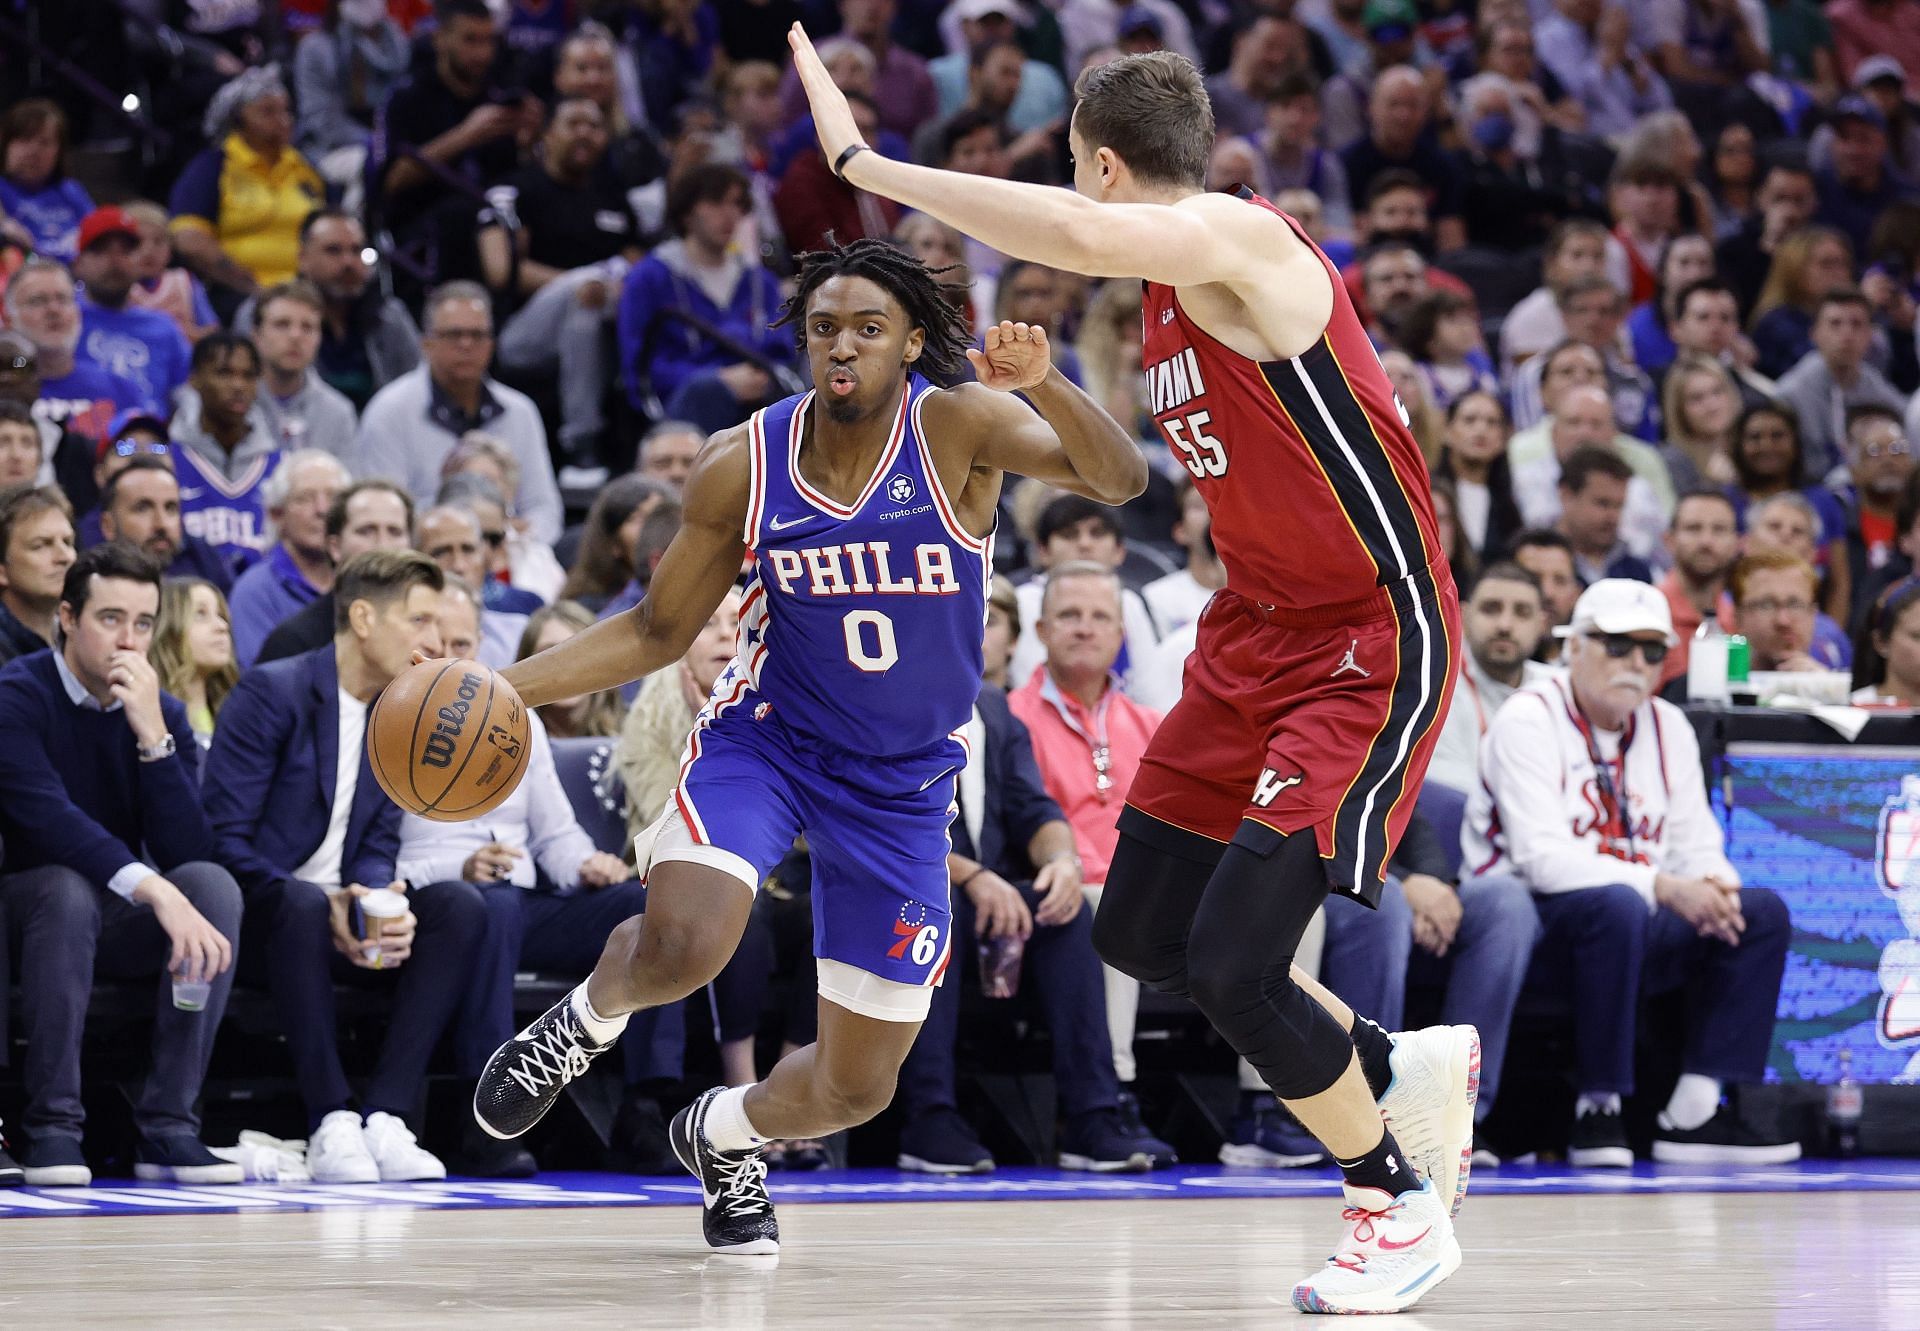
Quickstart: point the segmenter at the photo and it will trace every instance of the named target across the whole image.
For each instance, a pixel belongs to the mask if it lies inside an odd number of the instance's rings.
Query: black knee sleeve
[[[1227,1042],[1259,1072],[1282,1100],[1304,1099],[1328,1090],[1347,1069],[1355,1053],[1351,1036],[1324,1008],[1293,981],[1290,968],[1299,942],[1329,887],[1311,832],[1284,837],[1250,823],[1228,848],[1215,871],[1193,923],[1188,946],[1188,978],[1192,998]]]
[[[1119,838],[1092,927],[1094,945],[1103,962],[1160,992],[1188,997],[1187,958],[1188,937],[1195,914],[1215,865],[1213,859],[1197,860],[1162,848],[1125,830]]]

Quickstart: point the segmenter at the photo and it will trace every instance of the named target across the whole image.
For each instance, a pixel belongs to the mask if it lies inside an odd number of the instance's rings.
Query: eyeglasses
[[[1895,437],[1864,441],[1859,447],[1862,456],[1868,459],[1877,459],[1883,457],[1896,457],[1908,455],[1912,450],[1907,440],[1903,437]]]
[[[1783,611],[1796,616],[1811,614],[1815,607],[1811,601],[1799,598],[1780,599],[1768,598],[1758,598],[1746,601],[1741,608],[1763,616],[1769,616]]]
[[[113,442],[110,449],[114,455],[121,458],[130,458],[141,454],[164,457],[171,455],[170,442],[162,440],[146,441],[130,438],[122,438]]]
[[[488,545],[496,549],[502,546],[507,538],[507,533],[503,530],[489,530],[482,533],[484,539]]]
[[[1602,644],[1608,657],[1615,659],[1624,659],[1637,648],[1647,664],[1653,666],[1661,665],[1668,655],[1669,647],[1664,641],[1643,640],[1623,634],[1606,634],[1595,633],[1587,635],[1592,641]]]

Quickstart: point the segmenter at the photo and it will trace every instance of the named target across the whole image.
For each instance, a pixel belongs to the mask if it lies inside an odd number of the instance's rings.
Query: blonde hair
[[[553,737],[599,737],[618,736],[628,709],[618,689],[607,689],[591,694],[576,716],[562,717],[557,705],[552,704],[536,709]],[[535,611],[529,617],[516,650],[516,660],[523,660],[534,654],[546,625],[557,621],[570,627],[577,633],[597,622],[592,612],[578,602],[562,599]]]
[[[1409,429],[1419,445],[1429,473],[1436,467],[1444,451],[1446,423],[1445,415],[1434,402],[1425,380],[1411,356],[1396,349],[1390,349],[1380,355],[1383,368],[1396,357],[1403,361],[1411,373],[1406,375],[1413,389],[1412,400],[1403,400],[1409,419]],[[1393,381],[1393,373],[1388,370],[1389,381]]]
[[[1730,445],[1737,428],[1740,400],[1738,385],[1726,367],[1713,357],[1697,352],[1687,352],[1680,355],[1670,368],[1662,392],[1661,411],[1669,441],[1680,446],[1707,444]],[[1735,424],[1730,424],[1726,439],[1717,441],[1704,439],[1694,434],[1685,409],[1685,385],[1690,376],[1708,374],[1717,377],[1735,398]]]
[[[199,668],[193,660],[187,639],[193,618],[193,593],[202,587],[212,594],[218,612],[231,629],[231,614],[225,598],[216,585],[196,577],[167,578],[162,584],[159,611],[150,643],[149,658],[163,689],[177,697],[184,697]],[[217,717],[225,699],[237,684],[240,673],[236,658],[230,654],[226,664],[204,675],[204,684],[209,711]]]
[[[1138,355],[1120,356],[1126,329],[1139,326],[1142,316],[1142,296],[1139,282],[1115,279],[1101,283],[1089,299],[1076,342],[1076,350],[1081,362],[1085,392],[1111,413],[1117,394],[1131,384],[1134,390],[1127,395],[1135,402],[1134,417],[1144,402],[1144,380]],[[1124,428],[1135,432],[1136,419],[1117,417]]]
[[[1748,321],[1749,331],[1774,309],[1784,305],[1812,313],[1824,292],[1808,291],[1806,284],[1814,250],[1823,241],[1841,244],[1851,268],[1854,248],[1846,235],[1834,228],[1822,225],[1809,225],[1796,230],[1781,240],[1777,246],[1764,284]]]

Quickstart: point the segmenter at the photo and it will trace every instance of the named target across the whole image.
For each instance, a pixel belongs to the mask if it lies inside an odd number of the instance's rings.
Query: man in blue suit
[[[438,616],[444,579],[436,564],[417,552],[382,550],[356,555],[340,569],[335,582],[335,638],[331,646],[254,668],[226,701],[208,760],[204,796],[222,856],[245,892],[249,982],[263,976],[277,1003],[311,1122],[308,1162],[315,1181],[341,1183],[443,1178],[445,1166],[419,1145],[405,1121],[421,1107],[429,1058],[466,990],[468,969],[485,922],[479,890],[464,882],[407,884],[395,881],[401,812],[374,783],[364,744],[369,704],[418,652],[440,654]],[[333,985],[336,977],[380,987],[392,996],[392,1014],[375,1071],[355,1108],[338,1050]],[[388,885],[406,893],[411,910],[377,939],[362,940],[354,923],[360,896]]]
[[[1054,1066],[1062,1117],[1058,1154],[1061,1166],[1106,1172],[1145,1170],[1173,1160],[1173,1150],[1144,1131],[1122,1107],[1105,1013],[1102,968],[1091,941],[1091,911],[1086,907],[1072,829],[1043,785],[1026,726],[1010,712],[1003,690],[986,684],[977,698],[968,732],[969,759],[960,779],[949,863],[955,938],[1018,939],[1024,943],[1023,987],[1036,995],[1053,1038]],[[898,1163],[901,1168],[941,1174],[983,1173],[995,1163],[956,1109],[954,1051],[961,999],[957,974],[935,989],[931,1010],[900,1073],[898,1099],[905,1114]],[[961,948],[955,971],[965,968],[974,948]]]

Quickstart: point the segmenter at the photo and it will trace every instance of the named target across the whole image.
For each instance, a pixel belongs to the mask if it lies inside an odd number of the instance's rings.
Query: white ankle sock
[[[629,1018],[625,1015],[609,1018],[603,1017],[594,1010],[587,996],[587,986],[584,981],[569,995],[569,1004],[574,1014],[588,1034],[596,1043],[604,1045],[618,1037],[625,1029]]]
[[[1680,1077],[1662,1118],[1676,1130],[1687,1131],[1699,1128],[1710,1120],[1718,1109],[1723,1086],[1718,1079],[1700,1074],[1684,1073]]]
[[[1576,1118],[1592,1112],[1618,1114],[1621,1109],[1621,1096],[1617,1093],[1583,1093],[1578,1099],[1576,1106]]]
[[[769,1140],[756,1131],[746,1115],[744,1101],[749,1087],[729,1087],[715,1097],[704,1119],[703,1130],[708,1142],[716,1151],[734,1152],[757,1148]]]

